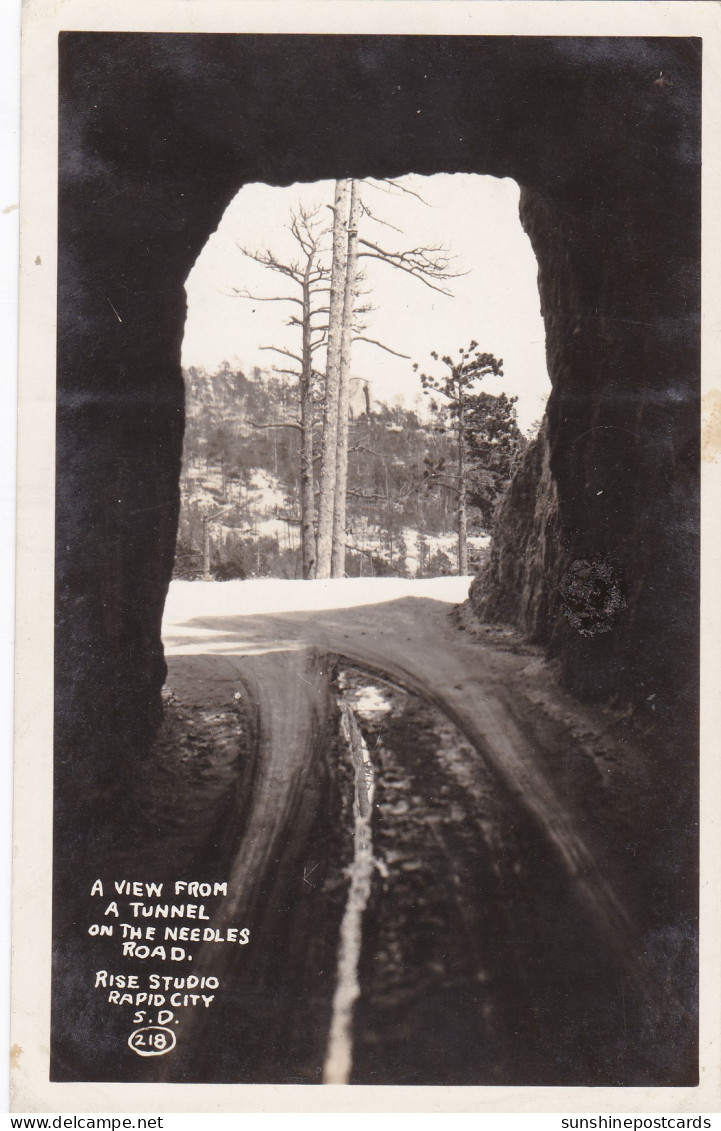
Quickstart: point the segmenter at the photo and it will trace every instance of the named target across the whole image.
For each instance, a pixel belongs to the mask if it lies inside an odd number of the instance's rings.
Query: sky
[[[424,371],[441,375],[445,368],[430,357],[431,350],[452,356],[475,339],[479,349],[503,359],[504,377],[487,377],[481,389],[518,396],[518,422],[524,431],[541,417],[550,388],[545,361],[545,339],[537,285],[537,263],[518,216],[519,189],[515,181],[471,174],[443,174],[426,177],[411,175],[397,182],[412,192],[391,189],[379,181],[362,182],[361,198],[376,220],[364,214],[359,225],[359,237],[393,250],[442,245],[454,256],[451,269],[458,276],[445,283],[453,297],[438,293],[412,277],[374,259],[361,259],[374,311],[367,316],[366,334],[408,358],[399,358],[365,342],[354,342],[351,375],[370,381],[372,399],[421,409],[424,399],[413,361]],[[296,307],[290,303],[253,301],[233,293],[245,290],[258,297],[298,293],[279,274],[252,261],[240,248],[259,253],[267,249],[286,262],[297,250],[287,225],[293,208],[319,206],[330,222],[334,182],[324,181],[281,188],[258,184],[245,185],[237,194],[198,259],[186,282],[188,313],[182,356],[184,366],[202,366],[212,372],[224,359],[245,369],[289,363],[260,347],[274,345],[299,353],[299,329],[285,325]]]

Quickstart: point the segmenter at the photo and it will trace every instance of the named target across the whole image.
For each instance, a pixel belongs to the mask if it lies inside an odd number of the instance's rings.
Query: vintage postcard
[[[718,839],[718,601],[712,528],[719,469],[718,297],[719,13],[715,4],[94,2],[29,0],[24,17],[13,1037],[16,1111],[485,1110],[715,1111],[719,1102]]]

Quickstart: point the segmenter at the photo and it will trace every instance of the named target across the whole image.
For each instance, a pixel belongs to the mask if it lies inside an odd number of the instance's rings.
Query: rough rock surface
[[[696,243],[666,213],[675,188],[653,206],[621,179],[615,188],[619,204],[610,208],[608,184],[604,185],[605,200],[576,201],[570,208],[526,188],[521,195],[521,217],[539,260],[539,287],[547,337],[547,358],[553,385],[541,446],[548,454],[531,451],[499,515],[494,561],[480,600],[485,616],[514,622],[558,655],[568,684],[579,693],[601,699],[621,698],[637,707],[652,706],[681,739],[694,724],[698,585],[698,342],[692,280],[697,279]],[[578,599],[580,574],[587,578],[588,616],[567,596],[575,588]],[[533,502],[535,476],[539,499]]]
[[[469,597],[474,610],[485,620],[516,625],[531,642],[548,642],[560,611],[560,548],[558,538],[558,492],[550,468],[547,421],[544,421],[538,435],[526,449],[507,490],[499,502],[494,521],[494,534],[488,563],[472,584]]]

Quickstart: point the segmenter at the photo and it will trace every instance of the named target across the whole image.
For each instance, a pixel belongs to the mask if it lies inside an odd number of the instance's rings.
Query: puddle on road
[[[323,1078],[324,1083],[345,1084],[350,1081],[353,1059],[353,1017],[355,1005],[360,995],[358,972],[363,936],[363,919],[370,898],[373,875],[376,863],[373,852],[372,823],[374,792],[374,768],[354,712],[347,699],[342,698],[340,703],[342,736],[351,756],[354,776],[353,821],[353,858],[348,870],[350,885],[340,930],[336,982]]]
[[[336,676],[340,695],[352,708],[373,764],[374,794],[371,830],[375,870],[363,921],[357,979],[360,990],[353,1011],[351,1084],[478,1085],[644,1083],[651,1079],[640,1039],[645,1022],[642,1002],[632,1002],[630,990],[581,913],[572,888],[528,814],[513,800],[475,747],[440,709],[423,697],[367,671],[341,662]]]
[[[385,755],[386,772],[381,775],[382,794],[378,802],[378,808],[389,816],[401,816],[418,804],[442,808],[446,819],[454,823],[470,817],[488,844],[497,846],[501,839],[501,812],[498,802],[498,785],[492,773],[474,747],[444,713],[417,695],[377,676],[347,667],[340,670],[337,678],[338,686],[361,724],[371,757],[380,753]],[[410,762],[411,766],[430,775],[420,797],[411,776],[402,769]],[[428,786],[435,787],[435,795],[429,795]],[[455,798],[459,788],[463,798]],[[403,756],[395,759],[392,752]]]
[[[498,941],[507,934],[498,889],[508,868],[515,874],[519,863],[495,780],[474,747],[441,711],[419,696],[373,674],[343,665],[337,675],[338,689],[359,724],[373,766],[374,788],[372,831],[375,876],[364,917],[358,979],[361,990],[355,1009],[352,1082],[469,1082],[470,1077],[492,1083],[503,1079],[506,1050],[502,1048],[506,1026],[496,1023],[506,995],[497,955]],[[449,1045],[472,1050],[473,1068],[468,1065],[468,1051],[448,1057]]]

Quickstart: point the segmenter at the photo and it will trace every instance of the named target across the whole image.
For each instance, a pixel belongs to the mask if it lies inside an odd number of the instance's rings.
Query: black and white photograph
[[[528,1089],[698,1089],[704,1069],[699,1030],[700,596],[700,466],[717,461],[720,389],[703,398],[708,426],[701,436],[701,198],[704,35],[671,22],[665,33],[544,33],[518,19],[512,32],[465,30],[449,11],[487,6],[440,4],[422,30],[323,29],[317,10],[308,29],[237,30],[186,22],[175,29],[56,18],[56,115],[43,141],[58,161],[54,242],[25,243],[26,297],[37,283],[52,330],[55,383],[37,402],[53,433],[29,461],[32,403],[21,425],[20,509],[52,462],[54,513],[26,528],[52,555],[52,580],[30,616],[53,610],[52,683],[39,676],[46,738],[33,780],[21,771],[21,807],[52,856],[51,920],[33,950],[49,989],[43,1081],[17,1064],[18,1110],[61,1110],[54,1085],[73,1085],[115,1098],[119,1086],[220,1085],[327,1085]],[[24,313],[25,353],[40,389],[31,316]],[[21,722],[35,713],[30,690],[19,696]]]

